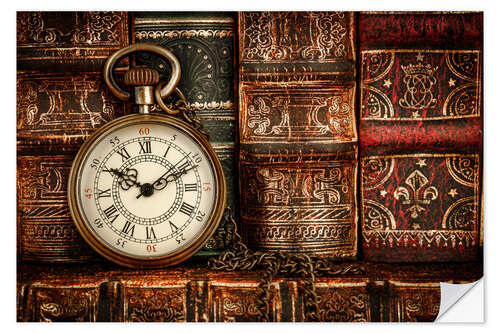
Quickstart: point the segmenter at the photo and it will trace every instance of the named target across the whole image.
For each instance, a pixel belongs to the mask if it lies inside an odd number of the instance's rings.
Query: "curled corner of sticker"
[[[482,278],[479,280],[471,283],[461,284],[440,283],[441,296],[440,303],[440,310],[436,318],[435,322],[475,322],[479,323],[484,321],[484,283]]]

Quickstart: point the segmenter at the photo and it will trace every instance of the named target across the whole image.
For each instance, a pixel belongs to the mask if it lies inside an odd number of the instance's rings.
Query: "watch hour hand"
[[[137,175],[138,173],[136,169],[127,169],[123,172],[122,172],[117,169],[111,168],[110,171],[112,173],[119,177],[120,179],[118,182],[120,186],[123,190],[127,190],[133,186],[141,187],[142,185],[138,182],[137,181]]]

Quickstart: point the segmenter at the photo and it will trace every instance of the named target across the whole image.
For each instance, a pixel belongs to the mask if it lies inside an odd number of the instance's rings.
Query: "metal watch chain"
[[[231,243],[229,249],[216,258],[211,258],[208,263],[209,268],[216,270],[233,271],[250,271],[256,269],[263,269],[262,276],[259,282],[259,295],[256,299],[258,320],[266,322],[272,321],[271,315],[272,293],[272,280],[280,274],[299,277],[302,281],[300,287],[303,296],[304,316],[304,321],[324,321],[328,317],[325,312],[319,308],[320,296],[317,295],[315,287],[315,279],[317,275],[331,275],[340,276],[349,274],[354,275],[365,273],[363,268],[356,264],[336,264],[324,258],[315,257],[304,254],[291,254],[282,252],[260,251],[252,251],[244,244],[237,230],[237,225],[232,215],[231,207],[226,207],[223,218],[225,227],[231,231]],[[225,226],[229,224],[229,228]]]

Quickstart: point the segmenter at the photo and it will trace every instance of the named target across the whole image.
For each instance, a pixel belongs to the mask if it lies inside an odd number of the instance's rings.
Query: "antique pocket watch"
[[[138,43],[119,50],[108,59],[104,68],[104,78],[111,91],[120,99],[126,101],[131,95],[120,88],[113,77],[113,68],[117,61],[132,53],[140,51],[156,53],[168,60],[172,68],[172,76],[166,85],[158,84],[159,78],[157,71],[144,67],[135,67],[125,73],[124,82],[134,87],[135,101],[139,108],[139,113],[121,117],[106,124],[88,138],[77,153],[69,175],[68,194],[70,210],[78,230],[86,242],[96,251],[109,260],[128,267],[159,267],[178,264],[199,251],[214,232],[223,213],[226,196],[226,187],[220,162],[208,141],[197,129],[171,115],[148,113],[155,100],[168,113],[175,114],[180,112],[168,108],[161,99],[175,92],[183,98],[182,93],[176,87],[180,77],[180,65],[173,53],[157,45]]]

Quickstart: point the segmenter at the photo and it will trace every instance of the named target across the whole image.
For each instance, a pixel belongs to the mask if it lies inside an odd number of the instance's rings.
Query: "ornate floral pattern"
[[[351,20],[351,15],[346,13],[320,12],[310,12],[306,13],[290,12],[245,12],[240,14],[242,22],[240,30],[242,45],[241,57],[243,62],[254,61],[328,61],[335,61],[339,59],[352,58],[353,51],[349,35]]]
[[[45,67],[71,66],[99,71],[103,63],[112,52],[128,44],[128,32],[127,13],[121,12],[97,12],[18,12],[17,17],[18,68],[25,69],[38,69],[42,61]]]
[[[91,322],[96,320],[97,312],[97,308],[98,288],[92,287],[46,288],[42,287],[35,288],[29,301],[33,303],[34,312],[33,315],[38,321],[45,322]]]
[[[255,321],[258,316],[258,311],[256,299],[259,295],[255,293],[255,289],[259,283],[249,282],[233,283],[218,283],[212,286],[209,290],[209,298],[213,300],[213,305],[210,310],[212,312],[210,316],[214,321],[221,322],[244,322]],[[278,287],[277,283],[272,283],[271,294],[271,299],[270,306],[273,320],[277,320],[281,315],[279,305]]]
[[[320,320],[326,322],[365,322],[370,321],[369,297],[364,287],[365,286],[349,286],[349,285],[339,288],[334,285],[332,285],[326,288],[320,284],[317,287],[317,292],[320,298]]]
[[[391,321],[408,322],[434,321],[439,312],[441,295],[439,283],[435,284],[422,285],[416,284],[410,285],[406,284],[404,285],[394,284],[391,288],[395,296],[392,300],[392,316]]]
[[[172,322],[185,321],[185,286],[171,287],[135,287],[131,286],[126,288],[125,293],[125,304],[127,311],[125,321],[140,322]]]
[[[64,75],[43,75],[20,74],[17,78],[17,123],[18,137],[35,137],[41,140],[44,136],[53,140],[58,138],[62,143],[66,140],[79,138],[80,142],[96,129],[106,122],[124,114],[125,106],[116,99],[103,84],[100,75],[92,74],[82,74],[69,77]]]

